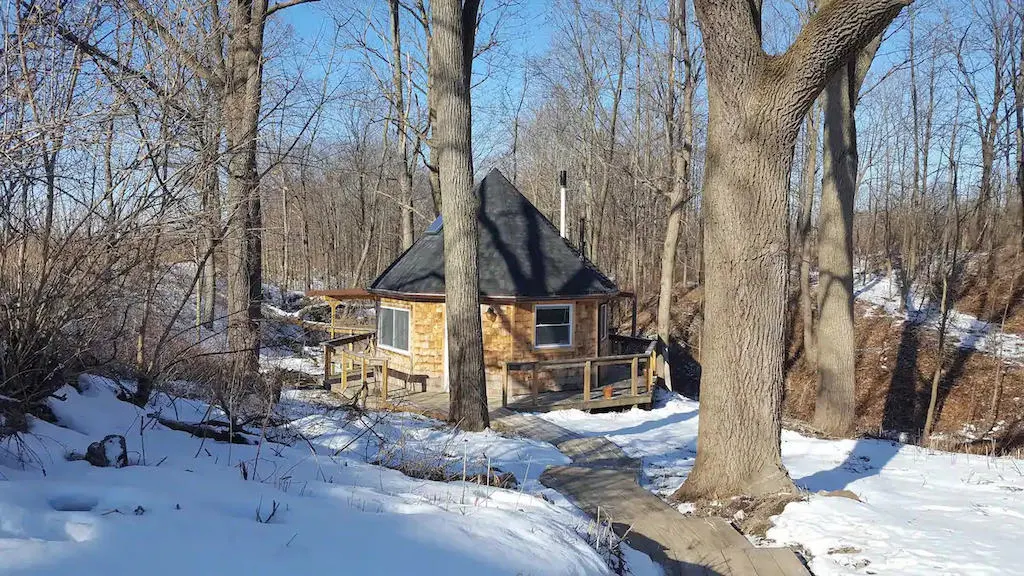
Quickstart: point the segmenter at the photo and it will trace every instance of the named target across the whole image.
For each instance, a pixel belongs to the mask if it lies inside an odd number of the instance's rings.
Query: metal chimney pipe
[[[563,239],[566,238],[567,230],[567,202],[566,193],[567,175],[565,169],[559,172],[560,198],[560,234]]]

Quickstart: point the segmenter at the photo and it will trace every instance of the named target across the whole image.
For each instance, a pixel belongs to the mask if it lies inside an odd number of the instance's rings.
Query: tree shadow
[[[896,455],[903,446],[899,442],[870,438],[862,438],[857,440],[850,452],[842,462],[833,468],[825,470],[821,470],[809,475],[795,480],[797,485],[812,492],[841,490],[847,488],[852,482],[878,474]]]
[[[918,360],[920,341],[916,325],[909,320],[904,320],[896,357],[885,402],[881,426],[883,431],[911,432],[916,433],[924,426],[917,426],[921,419],[921,408],[919,400],[920,378],[918,367]]]

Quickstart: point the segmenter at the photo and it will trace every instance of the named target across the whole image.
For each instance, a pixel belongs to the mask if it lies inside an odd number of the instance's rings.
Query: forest
[[[469,432],[489,426],[481,341],[476,181],[496,167],[553,223],[566,216],[570,246],[637,298],[639,333],[658,341],[665,387],[700,401],[699,447],[692,470],[668,492],[681,501],[795,491],[781,452],[784,429],[829,439],[876,438],[956,452],[1021,457],[1024,433],[1024,6],[1011,0],[772,0],[713,2],[706,0],[387,0],[6,0],[0,4],[0,381],[0,442],[27,431],[34,418],[53,420],[51,403],[85,372],[135,382],[121,396],[142,408],[162,393],[202,398],[233,427],[262,427],[296,375],[266,368],[268,353],[318,344],[294,337],[280,310],[294,311],[296,321],[326,321],[326,307],[303,295],[310,290],[364,288],[442,217],[444,221],[447,353],[452,377],[450,421]],[[559,213],[559,175],[566,173],[567,214]],[[629,311],[617,309],[613,330],[629,330]]]

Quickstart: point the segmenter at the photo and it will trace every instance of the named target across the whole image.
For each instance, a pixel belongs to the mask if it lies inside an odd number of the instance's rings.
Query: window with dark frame
[[[568,347],[572,346],[573,318],[573,304],[546,304],[535,306],[535,335],[534,344],[536,348],[547,348]]]

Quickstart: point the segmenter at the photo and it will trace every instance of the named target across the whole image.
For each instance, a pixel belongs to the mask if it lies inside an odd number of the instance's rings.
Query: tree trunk
[[[852,429],[855,415],[855,345],[853,319],[853,255],[852,242],[857,156],[854,117],[855,66],[852,60],[833,76],[823,94],[824,119],[823,174],[819,217],[818,256],[819,279],[818,284],[818,384],[814,420],[814,426],[832,435],[845,435]]]
[[[412,246],[414,240],[412,198],[412,172],[409,159],[406,104],[405,106],[400,29],[399,0],[389,0],[391,22],[392,48],[392,75],[393,103],[396,115],[400,166],[399,182],[400,186],[402,207],[401,218],[401,231],[402,249],[406,250]]]
[[[480,199],[473,191],[473,172],[471,138],[471,107],[470,84],[473,40],[478,4],[471,0],[464,4],[459,0],[434,0],[431,4],[432,34],[430,47],[432,88],[436,96],[436,123],[433,127],[433,137],[440,152],[438,162],[441,189],[445,262],[446,310],[448,339],[449,377],[451,384],[449,419],[465,430],[481,430],[489,425],[484,367],[479,289],[478,218]]]
[[[804,354],[808,364],[816,369],[817,363],[817,349],[815,335],[813,294],[810,285],[810,274],[812,255],[811,233],[816,182],[818,139],[818,108],[813,106],[805,121],[805,141],[801,183],[801,208],[797,228],[797,240],[800,246],[800,302],[803,325]]]
[[[690,175],[690,157],[692,149],[693,126],[692,113],[693,89],[687,30],[686,4],[684,0],[671,0],[669,11],[669,48],[668,52],[669,68],[669,85],[667,89],[666,139],[670,152],[670,182],[668,218],[661,258],[661,273],[657,321],[658,337],[667,346],[664,357],[668,359],[671,334],[671,306],[678,247],[682,225],[683,211],[689,195]],[[681,56],[683,66],[682,107],[677,111],[674,102],[676,75],[677,48]],[[663,369],[662,374],[669,375],[668,371]]]
[[[257,129],[260,107],[263,34],[267,5],[265,0],[232,0],[228,6],[232,33],[229,38],[224,95],[224,107],[227,167],[227,198],[230,211],[225,241],[228,289],[228,348],[231,352],[232,374],[235,379],[247,380],[258,375],[260,339],[262,265],[261,240],[262,218],[258,186],[259,180],[256,163],[257,147]]]
[[[202,179],[200,238],[198,253],[200,257],[209,253],[204,262],[199,294],[199,320],[201,326],[212,329],[215,313],[217,271],[214,252],[219,241],[221,225],[218,158],[220,133],[219,113],[211,111],[208,116],[207,137],[203,144],[202,159],[203,181]]]
[[[781,419],[788,267],[788,186],[794,146],[802,119],[833,73],[897,15],[903,3],[898,0],[836,1],[809,19],[785,55],[769,57],[761,48],[760,3],[743,0],[695,0],[705,46],[708,88],[708,136],[703,198],[704,217],[705,289],[700,426],[695,466],[676,495],[688,499],[725,497],[745,493],[757,496],[796,490],[781,460]]]
[[[853,429],[856,409],[855,388],[855,358],[853,270],[853,230],[854,206],[858,181],[858,165],[855,111],[859,90],[881,41],[879,34],[834,74],[823,92],[822,99],[824,110],[822,195],[820,208],[818,250],[819,281],[818,285],[819,315],[817,338],[818,381],[814,425],[824,432],[839,436],[849,434]]]

